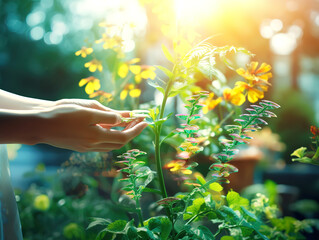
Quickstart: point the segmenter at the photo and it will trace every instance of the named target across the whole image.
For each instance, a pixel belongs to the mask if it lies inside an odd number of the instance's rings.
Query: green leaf
[[[249,200],[240,196],[237,192],[233,191],[229,191],[226,197],[229,207],[235,210],[239,210],[241,206],[249,206]]]
[[[243,212],[244,213],[248,216],[253,219],[257,222],[261,224],[262,224],[262,223],[255,214],[254,214],[246,209],[245,207],[241,206],[241,209]]]
[[[224,236],[219,240],[235,240],[235,238],[231,236]]]
[[[142,192],[148,192],[157,194],[162,195],[161,191],[156,189],[149,188],[145,187]]]
[[[138,231],[138,235],[140,238],[141,239],[145,239],[158,240],[158,237],[155,236],[152,231],[151,231],[145,227],[141,227],[137,229]]]
[[[106,226],[111,223],[111,221],[107,219],[101,218],[92,218],[93,221],[88,225],[87,229],[90,229],[91,228],[99,225]]]
[[[177,133],[173,131],[174,132],[171,132],[167,135],[161,140],[160,145],[167,139],[172,137],[176,135]]]
[[[129,226],[127,229],[126,234],[128,238],[128,239],[133,240],[138,238],[137,230],[136,227],[132,226]]]
[[[173,73],[168,69],[162,66],[158,65],[156,67],[162,71],[171,79],[173,77]]]
[[[168,239],[169,236],[172,229],[172,224],[168,217],[160,216],[158,217],[153,217],[144,222],[144,223],[148,229],[154,233],[158,233],[158,236],[159,234],[161,240],[165,240]]]
[[[318,165],[319,165],[319,161],[317,160],[312,159],[308,157],[303,157],[301,158],[293,158],[292,161],[297,161],[303,163]]]
[[[107,228],[106,228],[102,230],[97,234],[97,235],[95,240],[102,240],[109,239],[113,239],[113,235],[115,234],[108,232],[107,233]]]
[[[200,225],[197,229],[193,230],[193,232],[199,239],[204,240],[214,240],[215,238],[213,234],[211,232],[207,227]]]
[[[184,220],[186,220],[194,216],[199,213],[203,204],[205,204],[205,199],[203,198],[198,198],[193,201],[192,205],[188,206],[186,212],[188,212],[183,215]]]
[[[297,149],[291,154],[291,156],[295,156],[299,158],[303,158],[307,149],[306,147],[301,147]]]
[[[171,54],[167,48],[163,43],[162,46],[162,50],[164,54],[167,59],[168,60],[173,63],[174,63],[174,60]]]
[[[149,85],[155,88],[160,91],[160,92],[164,94],[165,92],[164,88],[159,85],[155,80],[148,79],[147,82]]]
[[[219,183],[215,182],[213,184],[212,182],[209,186],[210,189],[217,192],[221,192],[223,189],[223,188]]]
[[[107,230],[108,232],[115,233],[124,233],[124,230],[126,226],[127,222],[128,221],[122,220],[117,220],[113,222],[108,225]]]

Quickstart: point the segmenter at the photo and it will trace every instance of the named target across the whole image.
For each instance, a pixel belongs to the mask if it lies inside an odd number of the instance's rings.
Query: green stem
[[[160,138],[161,126],[158,126],[156,131],[155,134],[155,158],[157,169],[158,178],[162,195],[163,198],[167,198],[167,194],[165,184],[163,175],[161,159],[160,154]]]
[[[318,147],[313,157],[312,158],[313,160],[317,160],[315,159],[319,158],[319,147]]]
[[[159,181],[160,187],[162,194],[162,196],[163,198],[167,198],[167,194],[164,180],[162,168],[162,164],[160,154],[160,146],[161,148],[160,140],[162,125],[162,123],[161,123],[156,127],[155,134],[155,159],[157,168],[157,172]],[[162,119],[164,115],[164,112],[169,93],[170,89],[172,85],[172,79],[169,79],[169,80],[166,87],[163,99],[161,106],[160,114],[159,119]]]
[[[140,222],[142,227],[144,227],[142,213],[140,205],[139,199],[136,199],[136,205],[137,211],[139,222]]]

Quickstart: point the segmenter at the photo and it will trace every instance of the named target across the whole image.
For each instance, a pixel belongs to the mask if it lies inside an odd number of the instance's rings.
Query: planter
[[[232,189],[237,192],[239,192],[245,188],[246,187],[253,184],[254,182],[254,172],[256,164],[262,159],[263,155],[261,151],[257,148],[255,147],[251,147],[249,148],[241,151],[230,163],[231,164],[238,168],[238,172],[236,173],[232,173],[227,179],[231,182],[228,184],[224,185],[226,192],[231,189]]]

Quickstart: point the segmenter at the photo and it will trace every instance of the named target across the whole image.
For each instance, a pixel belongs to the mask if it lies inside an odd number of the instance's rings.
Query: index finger
[[[109,112],[98,110],[92,110],[94,109],[90,110],[92,114],[92,124],[110,124],[115,125],[113,124],[118,124],[121,122],[121,118],[119,114],[113,112]]]

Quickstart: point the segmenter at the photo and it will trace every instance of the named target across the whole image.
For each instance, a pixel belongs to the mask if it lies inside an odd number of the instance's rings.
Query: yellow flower
[[[164,168],[168,169],[173,173],[181,173],[187,175],[193,174],[191,170],[186,168],[186,161],[182,160],[174,160],[172,161],[171,161],[165,165],[164,164]]]
[[[142,67],[142,71],[140,75],[141,79],[150,79],[154,80],[156,76],[155,69],[156,71],[156,68],[152,66],[148,66],[144,65]],[[141,81],[138,81],[135,77],[135,81],[138,83]]]
[[[236,84],[237,88],[243,93],[246,89],[247,90],[246,95],[247,93],[248,101],[252,103],[253,103],[264,97],[264,92],[268,90],[268,86],[271,84],[267,81],[272,77],[272,75],[269,71],[271,70],[271,66],[265,63],[262,63],[258,69],[258,62],[251,62],[247,67],[247,71],[242,68],[237,69],[236,72],[247,80],[247,84],[246,82],[236,82]]]
[[[79,83],[80,88],[86,84],[85,91],[88,95],[92,94],[95,92],[93,91],[99,90],[101,86],[100,84],[100,80],[92,76],[90,77],[81,79]]]
[[[214,95],[215,95],[212,91],[203,103],[204,105],[204,107],[202,109],[204,114],[205,114],[209,111],[215,108],[222,100],[221,96],[216,99],[214,99]]]
[[[85,65],[84,66],[89,69],[90,72],[96,72],[94,71],[99,70],[100,72],[104,69],[103,68],[101,61],[96,60],[98,59],[94,59],[89,62],[85,63]]]
[[[123,100],[127,97],[128,93],[129,93],[129,94],[132,98],[136,98],[140,96],[141,94],[141,90],[137,88],[135,88],[134,84],[127,84],[123,90],[121,91],[120,95],[120,99]]]
[[[258,62],[252,62],[247,66],[247,70],[245,70],[242,68],[237,69],[236,72],[247,80],[252,84],[255,84],[260,81],[265,82],[267,82],[269,78],[273,77],[272,76],[272,73],[268,72],[271,70],[271,66],[269,64],[263,63],[261,65],[257,70]]]
[[[112,49],[116,47],[118,47],[122,45],[122,41],[123,41],[121,37],[117,36],[115,36],[111,37],[106,34],[102,34],[102,38],[95,41],[96,43],[100,43],[103,42],[103,48],[106,49]]]
[[[223,94],[225,101],[228,101],[235,105],[239,106],[243,104],[244,103],[246,99],[244,95],[240,89],[239,88],[229,89],[231,88],[226,88],[225,90],[224,88]]]
[[[156,68],[151,66],[143,65],[134,65],[141,60],[139,58],[135,58],[121,64],[118,69],[118,74],[121,78],[125,78],[128,75],[129,71],[133,73],[135,76],[135,81],[138,85],[140,83],[142,79],[147,79],[149,78],[153,80],[156,76],[155,69],[156,71]]]
[[[80,50],[76,52],[75,53],[76,57],[77,56],[81,55],[81,57],[85,58],[86,56],[91,54],[93,52],[93,48],[82,47],[81,50]]]
[[[141,66],[137,65],[132,65],[140,61],[140,59],[139,58],[135,58],[121,64],[118,69],[118,74],[121,78],[125,78],[128,74],[129,70],[130,71],[135,75],[141,72]]]
[[[185,141],[185,142],[182,143],[179,147],[181,150],[182,148],[184,152],[192,153],[196,153],[202,149],[199,146],[195,145],[194,145],[190,142]]]
[[[254,103],[260,99],[262,99],[264,96],[264,91],[266,91],[267,90],[267,86],[259,86],[260,88],[261,89],[257,89],[258,86],[252,86],[249,84],[245,82],[241,82],[239,81],[235,84],[242,92],[245,90],[247,90],[247,97],[249,102]]]
[[[36,207],[36,209],[41,211],[45,211],[49,208],[50,204],[50,201],[48,196],[44,194],[40,194],[42,195],[38,195],[34,200],[33,205],[35,209]]]

